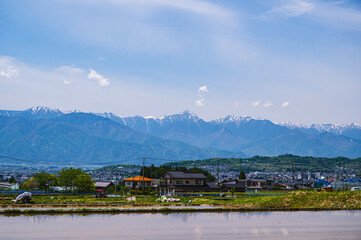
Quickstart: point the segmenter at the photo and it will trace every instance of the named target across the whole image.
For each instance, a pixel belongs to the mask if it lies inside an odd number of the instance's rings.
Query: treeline
[[[157,167],[152,164],[150,167],[144,167],[144,176],[153,179],[158,179],[167,171],[182,171],[188,173],[195,172],[199,173],[203,173],[207,178],[206,182],[207,181],[208,181],[212,182],[216,180],[216,178],[206,170],[196,167],[191,168],[181,167],[161,166]],[[143,176],[143,167],[140,172],[140,176]]]
[[[94,186],[95,181],[92,180],[90,175],[79,168],[78,169],[72,168],[63,168],[55,174],[51,174],[44,171],[37,173],[31,178],[23,184],[21,186],[22,189],[30,189],[28,190],[37,189],[47,191],[51,189],[56,186],[64,188],[64,191],[73,192],[90,192],[95,190],[95,184]]]

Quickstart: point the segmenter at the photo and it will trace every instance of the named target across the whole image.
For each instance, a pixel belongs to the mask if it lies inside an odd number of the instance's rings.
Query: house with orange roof
[[[140,176],[135,176],[137,177],[133,177],[126,179],[124,179],[125,186],[126,186],[132,189],[138,189],[142,187],[143,185],[143,180],[144,182],[144,187],[151,187],[154,180],[146,177]]]

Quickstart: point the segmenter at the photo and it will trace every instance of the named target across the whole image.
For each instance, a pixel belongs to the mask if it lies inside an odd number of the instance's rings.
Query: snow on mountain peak
[[[195,113],[188,110],[187,110],[177,114],[163,116],[162,120],[168,120],[172,121],[181,120],[189,119],[190,120],[194,120],[198,121],[199,119],[199,118]]]
[[[251,120],[264,120],[264,118],[257,117],[253,117],[249,116],[245,117],[233,115],[229,115],[227,116],[221,117],[214,120],[212,121],[218,124],[225,123],[229,123],[234,122],[234,123],[247,122]]]
[[[197,114],[189,110],[186,110],[182,112],[179,114],[175,114],[178,115],[182,115],[187,116],[191,118],[192,117],[198,118]]]
[[[119,117],[119,116],[111,112],[106,112],[102,113],[91,113],[105,118],[109,118],[110,119],[114,117]]]
[[[29,111],[34,113],[43,112],[63,112],[60,109],[56,108],[51,108],[43,106],[35,106],[37,107],[33,107],[25,111]]]
[[[305,124],[294,122],[272,122],[275,124],[281,126],[287,127],[291,129],[304,128],[310,128],[310,126]]]

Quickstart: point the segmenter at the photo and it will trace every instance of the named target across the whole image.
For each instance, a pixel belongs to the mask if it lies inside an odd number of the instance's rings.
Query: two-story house
[[[214,183],[206,182],[206,176],[202,173],[187,173],[180,171],[167,171],[161,176],[159,187],[161,191],[166,192],[192,192],[213,191],[218,190]]]
[[[220,184],[220,188],[224,191],[228,191],[232,188],[233,188],[238,192],[242,192],[246,190],[256,190],[269,189],[267,190],[273,189],[274,181],[271,179],[235,179],[228,181],[224,181]]]

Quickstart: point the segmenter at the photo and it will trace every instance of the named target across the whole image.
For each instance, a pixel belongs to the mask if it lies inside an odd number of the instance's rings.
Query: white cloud
[[[44,4],[47,10],[47,5],[53,7],[48,11],[43,11],[40,9],[35,9],[34,15],[52,26],[66,38],[75,39],[83,44],[90,46],[98,46],[112,51],[147,52],[154,54],[168,54],[174,52],[184,51],[184,49],[190,39],[186,34],[178,31],[180,17],[192,18],[185,23],[184,27],[192,31],[195,30],[203,32],[205,26],[206,32],[213,33],[218,30],[224,31],[229,27],[233,27],[238,24],[238,14],[232,9],[210,1],[198,0],[109,0],[97,1],[80,0],[76,1],[58,1]],[[165,22],[157,16],[163,12],[173,15]],[[67,11],[67,18],[59,22],[58,14],[64,11]],[[198,37],[192,36],[194,42],[199,42]]]
[[[168,0],[136,0],[138,1],[130,0],[105,0],[101,1],[101,5],[108,4],[113,7],[117,5],[128,9],[134,11],[151,11],[155,8],[172,8],[177,10],[191,13],[195,14],[206,15],[211,17],[222,18],[223,20],[229,18],[233,15],[232,11],[214,3],[209,2],[200,0],[184,0],[180,1]],[[89,1],[82,1],[86,4],[89,5]],[[96,4],[98,2],[93,2]]]
[[[0,76],[3,77],[10,79],[15,78],[17,77],[19,73],[19,69],[15,68],[11,66],[9,66],[6,68],[0,69]]]
[[[88,79],[95,80],[97,81],[99,86],[104,87],[109,86],[107,85],[111,85],[110,84],[107,78],[106,78],[99,74],[94,70],[93,69],[89,69]]]
[[[253,108],[254,107],[258,107],[261,103],[261,100],[258,100],[252,103]]]
[[[285,5],[279,7],[275,7],[265,14],[269,17],[285,17],[285,18],[298,16],[311,12],[315,9],[315,5],[312,3],[308,1],[296,0],[289,2]]]
[[[262,101],[260,100],[256,100],[258,101],[252,102],[252,106],[254,107],[257,107],[261,105],[262,103]],[[263,103],[263,107],[267,108],[273,106],[272,102],[268,101],[267,101]]]
[[[26,109],[33,106],[37,106],[60,107],[67,110],[78,109],[88,112],[118,111],[117,114],[134,115],[140,114],[145,115],[151,115],[145,112],[154,112],[163,115],[174,113],[175,109],[183,110],[185,105],[189,103],[189,98],[193,104],[192,98],[198,92],[196,87],[192,93],[181,88],[173,88],[161,87],[154,85],[154,82],[138,84],[139,78],[127,75],[122,75],[119,82],[115,81],[111,83],[112,87],[107,89],[107,91],[102,91],[95,80],[90,80],[87,78],[88,72],[88,68],[83,70],[84,74],[75,76],[66,74],[62,74],[54,68],[40,68],[14,59],[9,63],[20,70],[19,77],[9,80],[0,77],[0,104],[3,109]],[[0,67],[3,67],[5,60],[10,58],[4,56],[0,56]],[[64,80],[71,81],[71,85],[64,85]]]
[[[199,94],[203,92],[206,93],[210,92],[209,91],[206,85],[202,86],[198,89],[198,92]]]
[[[203,93],[208,93],[209,91],[206,85],[199,87],[198,92],[199,99],[196,101],[196,105],[200,107],[203,107],[205,105],[205,101],[203,95]]]
[[[277,6],[273,8],[269,11],[263,16],[265,19],[278,18],[282,18],[297,17],[302,16],[307,14],[310,19],[320,23],[328,27],[334,27],[352,30],[361,31],[361,12],[358,8],[347,6],[347,1],[331,1],[299,0],[286,1],[286,4],[282,6]]]
[[[285,101],[281,106],[283,107],[281,108],[285,108],[291,105],[290,104],[288,101],[287,101]]]
[[[79,68],[72,66],[67,66],[63,65],[58,68],[56,68],[54,72],[59,80],[59,81],[63,81],[64,85],[67,85],[76,84],[82,81],[86,77],[86,73],[84,69]]]
[[[234,103],[234,106],[237,107],[239,106],[239,102],[238,101]]]
[[[317,2],[316,8],[312,15],[316,20],[322,23],[326,26],[331,27],[343,28],[344,29],[361,31],[361,11],[357,8],[353,8],[343,5],[348,1],[337,1],[333,2]]]
[[[18,67],[15,67],[16,64],[14,59],[9,57],[4,57],[3,55],[0,59],[0,77],[11,79],[18,77],[20,70]]]
[[[273,106],[272,102],[268,101],[266,101],[263,105],[263,107],[267,108]]]
[[[201,98],[200,99],[196,101],[196,105],[200,107],[203,107],[205,103],[204,104],[204,100],[205,99]]]
[[[233,15],[230,11],[218,5],[208,2],[197,0],[184,0],[180,1],[168,0],[156,0],[152,1],[148,1],[151,2],[161,5],[165,7],[170,7],[185,11],[193,12],[193,13],[206,15],[223,18],[228,18]],[[134,0],[130,1],[131,2]]]

